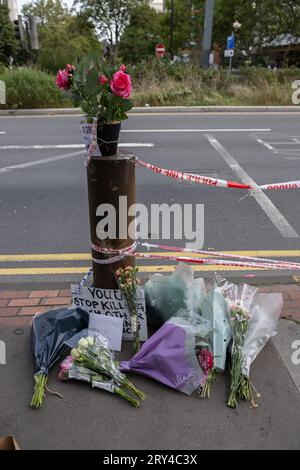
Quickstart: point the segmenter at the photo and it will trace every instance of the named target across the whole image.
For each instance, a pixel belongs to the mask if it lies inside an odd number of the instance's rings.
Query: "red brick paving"
[[[66,307],[71,305],[71,300],[70,289],[63,289],[61,290],[47,290],[25,291],[11,291],[13,290],[0,291],[0,326],[6,326],[21,327],[30,325],[33,316],[37,313],[42,313],[48,310],[56,308]],[[300,285],[296,284],[282,285],[284,284],[275,284],[277,285],[263,286],[259,288],[259,292],[281,292],[284,297],[284,305],[281,317],[300,321]]]
[[[51,306],[56,305],[66,305],[70,303],[70,297],[62,297],[50,298],[46,297],[41,300],[40,305],[47,305]]]
[[[57,297],[61,291],[57,290],[39,290],[37,291],[31,291],[29,295],[29,298],[34,298],[51,297]],[[67,295],[70,296],[70,290]]]
[[[24,291],[11,291],[13,290],[0,291],[0,328],[4,326],[22,327],[30,325],[33,317],[36,313],[43,313],[51,309],[60,308],[64,306],[69,307],[71,304],[71,298],[70,289],[65,289],[61,290],[46,290]]]
[[[17,307],[30,306],[34,306],[39,305],[41,299],[39,298],[26,298],[22,299],[13,299],[9,302],[8,307]]]
[[[24,298],[28,296],[30,292],[31,291],[18,291],[6,290],[2,290],[4,291],[0,291],[0,298],[3,299],[13,299]]]

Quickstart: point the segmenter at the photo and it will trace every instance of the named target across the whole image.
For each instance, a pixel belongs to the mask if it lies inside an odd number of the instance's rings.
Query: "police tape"
[[[136,157],[134,163],[148,169],[155,173],[180,181],[186,181],[213,187],[231,188],[235,189],[252,190],[260,189],[265,190],[300,189],[300,180],[277,183],[273,183],[264,185],[256,185],[254,186],[234,181],[219,179],[182,171],[162,168],[144,161]],[[89,128],[89,132],[86,136],[85,131],[81,130],[87,150],[86,166],[89,166],[90,161],[93,157],[97,158],[100,156],[97,139],[97,118],[94,118],[92,124],[87,124],[81,128]]]
[[[151,164],[140,159],[136,157],[136,164],[148,169],[153,172],[167,177],[172,178],[178,181],[188,181],[188,182],[200,184],[212,187],[232,188],[236,189],[253,190],[259,189],[266,190],[297,189],[300,188],[300,180],[279,183],[275,183],[263,185],[257,185],[253,186],[233,181],[229,181],[221,179],[204,176],[197,174],[179,171],[180,170],[167,169]]]
[[[128,256],[134,256],[141,259],[146,259],[161,260],[177,262],[184,262],[194,264],[224,266],[232,266],[246,268],[274,270],[300,270],[300,263],[285,261],[279,261],[271,259],[244,256],[240,255],[236,255],[214,251],[199,250],[156,244],[150,244],[146,242],[135,242],[127,248],[118,249],[102,248],[92,243],[92,249],[97,252],[104,255],[113,255],[111,257],[100,259],[92,259],[98,264],[112,264]],[[135,251],[138,245],[148,249],[153,248],[170,251],[195,254],[202,254],[205,258],[171,255],[165,255],[164,253],[154,254],[143,252],[139,252]],[[218,259],[222,257],[226,259]],[[217,258],[212,258],[213,255]]]

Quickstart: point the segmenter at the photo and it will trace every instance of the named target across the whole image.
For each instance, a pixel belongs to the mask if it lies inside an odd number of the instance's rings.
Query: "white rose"
[[[81,338],[78,344],[79,347],[82,348],[86,348],[88,346],[88,342],[87,339],[89,338]]]
[[[71,351],[71,355],[74,359],[78,359],[80,358],[80,354],[78,350],[75,348],[74,347]]]

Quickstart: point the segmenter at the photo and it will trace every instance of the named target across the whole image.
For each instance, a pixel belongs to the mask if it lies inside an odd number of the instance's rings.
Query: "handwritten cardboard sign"
[[[88,312],[101,315],[114,316],[123,319],[123,339],[133,341],[133,336],[131,326],[131,319],[126,300],[119,289],[102,289],[91,287],[80,287],[73,284],[71,287],[73,306],[82,308]],[[137,302],[138,320],[139,332],[141,341],[148,339],[144,291],[140,288]]]

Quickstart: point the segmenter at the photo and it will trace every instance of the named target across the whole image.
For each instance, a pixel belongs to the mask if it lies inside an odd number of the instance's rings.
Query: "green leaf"
[[[133,104],[131,100],[127,99],[123,99],[121,103],[120,102],[120,106],[122,110],[122,111],[126,112],[130,110],[133,106]]]

